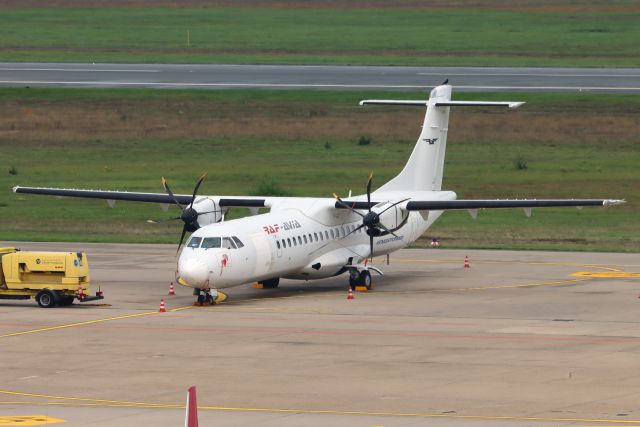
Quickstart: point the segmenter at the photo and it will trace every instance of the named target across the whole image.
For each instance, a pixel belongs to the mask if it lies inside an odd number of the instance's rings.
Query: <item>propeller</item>
[[[181,219],[184,223],[178,247],[178,251],[180,250],[184,237],[187,232],[195,232],[200,226],[197,221],[199,215],[207,213],[206,212],[198,213],[193,207],[194,202],[199,188],[203,181],[206,177],[208,173],[204,172],[199,178],[195,186],[191,200],[187,207],[183,207],[177,199],[171,190],[166,179],[162,176],[162,184],[164,189],[178,207],[182,209],[181,217],[171,219]]]
[[[354,207],[344,202],[337,194],[333,194],[339,205],[362,217],[362,224],[343,237],[346,237],[358,231],[363,228],[366,228],[366,232],[369,237],[370,255],[372,258],[373,250],[374,237],[377,237],[389,234],[398,237],[394,232],[398,230],[404,223],[391,230],[380,222],[380,216],[393,207],[410,199],[407,198],[394,203],[387,207],[382,212],[376,212],[371,209],[371,190],[373,175],[373,171],[369,175],[366,187],[367,203],[368,212],[364,214],[354,209]]]

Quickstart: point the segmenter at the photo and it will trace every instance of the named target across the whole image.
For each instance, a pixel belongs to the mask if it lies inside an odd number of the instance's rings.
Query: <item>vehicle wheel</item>
[[[197,299],[198,303],[202,304],[203,303],[207,300],[206,299],[205,295],[201,294],[199,294]]]
[[[279,283],[279,278],[273,278],[275,279],[271,279],[265,280],[261,282],[263,286],[264,289],[274,289],[278,287]]]
[[[365,270],[360,273],[359,281],[359,285],[362,286],[366,287],[367,290],[371,290],[372,282],[371,274],[367,271]]]
[[[55,292],[48,289],[44,289],[39,292],[36,296],[36,300],[39,306],[45,308],[50,308],[55,306],[58,300],[57,296]]]

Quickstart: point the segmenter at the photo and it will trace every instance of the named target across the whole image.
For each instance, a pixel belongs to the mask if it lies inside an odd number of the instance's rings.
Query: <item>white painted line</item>
[[[58,85],[78,85],[101,86],[138,86],[161,87],[236,87],[259,88],[372,88],[405,89],[423,89],[431,87],[430,85],[390,85],[368,84],[334,84],[258,83],[208,83],[134,82],[112,81],[49,81],[9,80],[0,80],[0,85],[8,84]],[[513,90],[523,90],[598,91],[625,90],[623,91],[640,91],[640,87],[593,86],[493,86],[471,85],[454,85],[454,88],[461,89]]]
[[[158,73],[163,72],[160,70],[145,70],[133,69],[129,70],[121,69],[77,69],[55,68],[0,68],[0,71],[39,71],[72,72],[116,72],[149,73]]]
[[[0,80],[0,84],[49,84],[72,85],[93,85],[110,86],[114,85],[123,86],[165,86],[188,87],[263,87],[289,87],[293,88],[298,87],[314,87],[321,88],[325,87],[362,88],[424,88],[428,86],[424,85],[380,85],[372,84],[368,85],[364,84],[308,84],[302,83],[298,84],[280,83],[203,83],[161,82],[133,82],[111,81],[40,81],[18,80],[8,80],[6,81]]]
[[[416,75],[433,76],[461,76],[482,77],[489,76],[493,77],[500,76],[507,76],[540,77],[610,77],[608,78],[625,77],[640,78],[640,74],[573,74],[551,73],[470,73],[454,73],[442,72],[438,73],[434,72],[421,72]]]
[[[607,86],[493,86],[471,85],[454,85],[453,88],[474,89],[484,89],[507,90],[521,90],[525,89],[548,90],[581,90],[587,91],[591,90],[596,91],[617,90],[640,91],[640,87],[629,87]]]

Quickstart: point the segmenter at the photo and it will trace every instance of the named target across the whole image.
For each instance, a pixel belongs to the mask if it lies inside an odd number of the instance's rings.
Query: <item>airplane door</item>
[[[272,262],[272,257],[273,255],[270,246],[268,238],[264,233],[256,233],[251,236],[252,242],[255,248],[256,252],[256,262],[254,272],[254,276],[259,276],[268,272],[271,266]]]
[[[274,241],[274,246],[276,250],[276,254],[277,258],[281,258],[282,254],[281,242],[280,244],[278,237],[277,239],[277,235],[273,235],[272,237]]]

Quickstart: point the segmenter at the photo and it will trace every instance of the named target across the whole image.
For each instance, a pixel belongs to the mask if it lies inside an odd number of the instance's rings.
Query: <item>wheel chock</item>
[[[356,285],[355,290],[359,292],[364,292],[368,291],[367,287],[365,286],[357,286]]]
[[[256,282],[252,284],[252,288],[255,289],[264,289],[264,285],[261,283]]]

